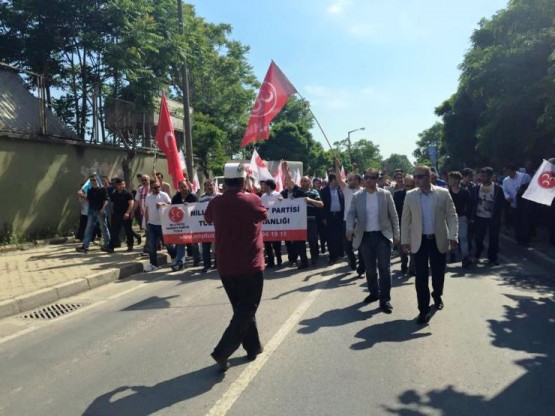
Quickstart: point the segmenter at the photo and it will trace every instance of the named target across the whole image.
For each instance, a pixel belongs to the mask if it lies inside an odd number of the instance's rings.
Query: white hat
[[[229,162],[231,163],[226,163],[224,167],[224,178],[227,179],[245,178],[247,173],[244,164],[240,162]]]

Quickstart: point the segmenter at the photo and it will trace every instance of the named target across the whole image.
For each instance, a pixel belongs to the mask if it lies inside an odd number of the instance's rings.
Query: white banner
[[[535,174],[527,189],[523,195],[523,198],[542,204],[550,206],[555,196],[555,166],[546,160],[544,160],[542,164]]]
[[[201,203],[179,204],[161,207],[161,218],[163,235],[165,244],[182,244],[206,242],[215,242],[215,231],[213,226],[204,222],[204,214],[209,202]],[[268,218],[263,224],[262,228],[265,241],[306,241],[307,235],[306,200],[302,199],[275,201],[270,202],[268,207]]]

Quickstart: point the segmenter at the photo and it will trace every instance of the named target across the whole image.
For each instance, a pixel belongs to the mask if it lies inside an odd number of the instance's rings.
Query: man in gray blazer
[[[402,230],[401,237],[402,249],[406,253],[414,253],[416,275],[415,282],[419,309],[420,313],[417,320],[419,324],[426,324],[431,317],[430,300],[430,293],[428,285],[430,266],[432,277],[433,297],[436,310],[441,310],[444,306],[442,299],[446,264],[446,253],[458,245],[458,219],[453,202],[448,190],[431,184],[431,169],[424,166],[417,166],[414,172],[414,177],[417,188],[412,190],[406,194],[401,222]]]
[[[377,187],[379,172],[374,169],[368,169],[363,176],[363,185],[365,189],[354,194],[347,216],[347,229],[346,238],[353,241],[353,249],[360,249],[366,268],[366,275],[370,294],[363,302],[370,303],[379,300],[381,309],[386,313],[391,313],[393,308],[390,301],[391,281],[390,264],[392,244],[398,244],[400,237],[399,223],[391,192]],[[379,270],[379,283],[377,272]]]

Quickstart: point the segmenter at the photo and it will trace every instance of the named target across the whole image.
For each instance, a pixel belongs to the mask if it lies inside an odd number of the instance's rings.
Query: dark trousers
[[[147,240],[148,252],[150,259],[150,263],[155,266],[158,266],[157,249],[158,244],[161,243],[163,237],[162,233],[162,229],[161,225],[154,225],[149,223],[147,226]]]
[[[211,268],[211,244],[213,243],[207,242],[203,242],[205,243],[201,243],[202,249],[202,251],[203,267],[208,269]]]
[[[366,277],[370,294],[380,297],[380,302],[385,302],[391,300],[390,294],[391,288],[391,278],[390,267],[392,243],[380,232],[365,232],[359,249],[363,258],[366,269]],[[378,279],[378,271],[379,273],[379,282]]]
[[[281,255],[281,241],[275,241],[271,242],[265,242],[264,245],[265,251],[267,258],[267,264],[270,266],[274,266],[276,263],[276,259],[279,266],[282,262]]]
[[[488,259],[492,261],[497,261],[499,245],[499,235],[500,229],[499,220],[477,217],[474,221],[473,228],[475,243],[475,258],[478,259],[484,249],[484,240],[487,232],[488,236]]]
[[[517,208],[510,208],[510,214],[515,233],[515,238],[518,244],[525,244],[529,243],[530,237],[529,205],[527,201],[522,202],[519,200],[519,204]]]
[[[124,220],[123,217],[117,216],[114,215],[111,220],[110,227],[110,236],[111,238],[109,247],[113,249],[119,242],[119,238],[122,226],[124,230],[126,235],[126,242],[128,248],[133,248],[135,234],[132,229],[132,219]]]
[[[327,242],[330,260],[333,261],[337,260],[340,257],[344,257],[344,252],[343,241],[345,233],[344,226],[343,215],[340,211],[339,213],[333,214],[328,217],[327,222],[326,232],[327,236]]]
[[[312,261],[315,263],[319,256],[318,235],[317,223],[315,217],[307,217],[307,239],[309,246]],[[296,252],[300,258],[302,264],[306,264],[308,260],[306,252],[306,241],[295,241],[295,248]]]
[[[262,347],[260,342],[257,328],[255,315],[262,296],[263,286],[263,272],[258,272],[250,275],[228,276],[221,276],[221,280],[230,302],[233,309],[233,316],[221,339],[214,350],[214,355],[223,359],[227,359],[242,345],[245,350],[249,353],[257,353]]]
[[[415,281],[418,303],[419,312],[425,314],[430,311],[430,293],[428,285],[429,275],[429,265],[431,266],[432,282],[433,291],[432,296],[435,300],[443,295],[444,279],[446,264],[446,254],[440,253],[437,247],[435,239],[428,239],[423,236],[420,248],[418,252],[414,254],[416,276]]]
[[[358,251],[358,257],[355,253],[353,246],[353,240],[348,240],[344,233],[344,250],[349,260],[349,263],[356,265],[356,270],[359,275],[365,274],[365,267],[363,258],[360,249]],[[357,263],[357,258],[358,260],[358,266]],[[343,226],[346,228],[346,225]]]
[[[82,213],[80,216],[78,229],[75,235],[76,239],[82,241],[84,240],[84,235],[88,219],[88,215],[84,215]]]

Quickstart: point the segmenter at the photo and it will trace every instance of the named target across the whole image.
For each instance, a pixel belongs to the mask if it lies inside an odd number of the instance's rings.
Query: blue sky
[[[506,0],[237,0],[186,0],[195,6],[197,14],[210,22],[232,24],[233,30],[232,37],[251,47],[248,58],[259,80],[263,79],[271,59],[277,63],[300,93],[311,102],[312,109],[318,118],[331,142],[344,139],[348,131],[361,127],[366,129],[350,135],[353,142],[364,137],[379,145],[384,158],[393,153],[406,154],[411,159],[418,133],[431,126],[437,119],[433,109],[456,91],[460,72],[458,67],[470,45],[469,38],[481,19],[490,16],[508,4]],[[328,148],[320,131],[313,130],[314,137]]]

